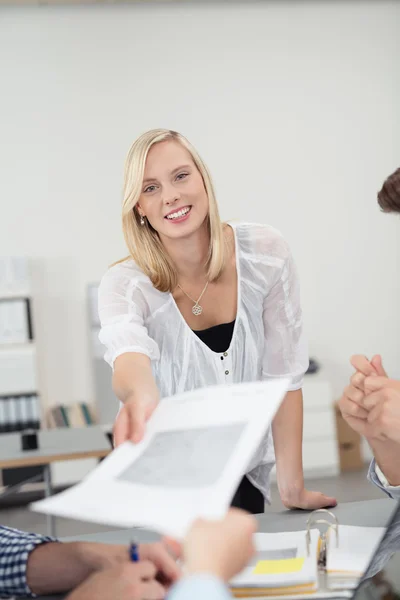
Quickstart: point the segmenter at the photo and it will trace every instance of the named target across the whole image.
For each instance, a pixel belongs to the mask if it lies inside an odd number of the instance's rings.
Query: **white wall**
[[[320,357],[338,393],[348,377],[348,356],[355,352],[382,352],[390,372],[400,377],[400,297],[399,282],[400,224],[396,217],[379,214],[375,195],[384,178],[400,164],[400,89],[398,73],[400,6],[397,2],[279,2],[254,3],[178,4],[0,8],[0,203],[0,254],[28,254],[34,259],[37,290],[36,301],[42,394],[49,403],[90,399],[93,394],[86,327],[85,285],[99,279],[110,263],[125,254],[120,225],[120,195],[124,157],[132,140],[145,129],[161,126],[178,129],[195,143],[213,171],[223,217],[268,222],[282,230],[291,243],[301,275],[304,307],[311,353]]]

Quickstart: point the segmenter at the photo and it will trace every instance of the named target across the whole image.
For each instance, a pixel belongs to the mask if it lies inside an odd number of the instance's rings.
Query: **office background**
[[[305,320],[312,355],[322,363],[324,378],[332,386],[332,400],[338,397],[350,374],[348,359],[352,353],[381,353],[388,372],[400,378],[400,290],[399,281],[400,225],[398,217],[380,214],[375,196],[385,177],[399,166],[400,140],[399,2],[377,1],[335,2],[143,2],[79,5],[0,5],[0,203],[0,256],[25,256],[30,258],[39,391],[43,408],[80,402],[97,403],[87,299],[88,284],[97,283],[109,264],[125,255],[120,219],[123,160],[132,141],[146,129],[160,126],[178,130],[193,141],[212,171],[223,218],[268,223],[281,230],[291,245],[300,273]]]

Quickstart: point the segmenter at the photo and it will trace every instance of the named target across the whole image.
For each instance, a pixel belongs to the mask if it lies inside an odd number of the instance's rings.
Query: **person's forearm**
[[[303,402],[302,389],[288,392],[275,417],[272,426],[274,445],[276,458],[277,476],[277,481],[281,499],[285,502],[290,503],[292,497],[299,491],[303,489],[304,485],[302,458],[303,409]]]
[[[134,353],[128,353],[117,358],[115,368],[113,375],[113,389],[120,401],[124,403],[139,397],[145,400],[147,397],[151,400],[158,399],[159,393],[152,373],[150,359],[145,355]]]
[[[38,595],[43,595],[53,593],[61,593],[69,591],[77,586],[93,572],[93,568],[88,566],[88,562],[84,560],[84,554],[81,543],[77,542],[67,543],[52,542],[39,546],[32,551],[28,559],[26,576],[28,585],[31,591]]]
[[[385,476],[391,486],[400,486],[400,446],[398,443],[388,440],[382,441],[375,439],[368,439],[368,441],[374,454],[376,462]]]

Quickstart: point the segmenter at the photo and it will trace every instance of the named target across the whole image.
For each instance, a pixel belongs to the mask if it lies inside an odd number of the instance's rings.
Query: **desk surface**
[[[397,505],[393,500],[387,499],[374,500],[340,504],[333,511],[341,524],[364,526],[385,526]],[[309,513],[305,511],[293,511],[283,510],[279,512],[268,511],[263,515],[259,515],[257,519],[259,523],[259,531],[264,532],[294,531],[304,529]],[[140,529],[130,529],[113,531],[68,538],[63,538],[63,541],[86,541],[121,544],[130,544],[133,532],[136,538],[143,542],[153,541],[159,538],[156,534]],[[388,558],[389,553],[400,550],[400,519],[395,525],[385,546],[376,558],[374,572],[378,571]],[[62,597],[53,597],[46,596],[37,600],[54,600]]]
[[[340,504],[332,510],[341,524],[363,526],[385,526],[388,520],[388,516],[397,504],[388,498],[383,499],[346,503]],[[296,531],[305,529],[309,512],[300,510],[291,511],[287,510],[276,512],[267,509],[266,513],[257,516],[260,532]],[[160,538],[157,534],[141,529],[135,529],[131,528],[93,534],[83,535],[78,537],[63,538],[63,541],[72,541],[78,539],[82,541],[90,541],[119,544],[129,544],[133,534],[142,541],[153,541]]]
[[[101,458],[107,455],[112,450],[106,435],[98,425],[80,428],[61,428],[38,431],[39,446],[38,450],[22,451],[21,446],[21,433],[8,433],[0,435],[0,468],[5,468],[48,464],[54,462],[94,457]]]

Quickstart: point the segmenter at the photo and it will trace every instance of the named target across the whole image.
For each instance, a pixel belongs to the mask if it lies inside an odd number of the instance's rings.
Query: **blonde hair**
[[[176,287],[178,282],[176,269],[164,248],[158,234],[146,219],[146,225],[140,225],[140,216],[135,207],[139,200],[142,190],[145,165],[148,153],[151,147],[158,143],[170,140],[180,143],[190,154],[197,169],[202,177],[209,202],[208,227],[210,238],[209,252],[206,264],[209,281],[215,281],[221,275],[225,261],[225,251],[223,227],[220,218],[214,190],[209,171],[197,152],[187,139],[177,132],[164,129],[155,129],[142,134],[133,144],[129,150],[125,164],[122,218],[123,233],[130,255],[135,262],[150,279],[155,288],[163,292],[172,292]]]

